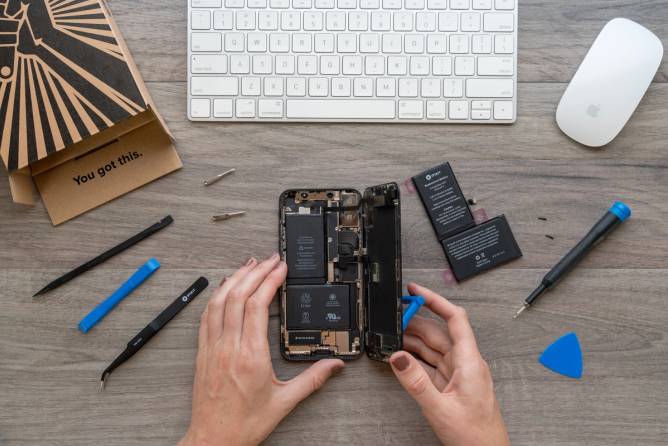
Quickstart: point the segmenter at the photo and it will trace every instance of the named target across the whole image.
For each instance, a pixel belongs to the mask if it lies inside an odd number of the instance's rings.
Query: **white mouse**
[[[600,147],[609,143],[619,134],[635,110],[657,72],[663,56],[663,46],[660,40],[651,32],[642,26],[628,19],[616,18],[607,23],[598,36],[582,62],[563,95],[557,109],[556,116],[557,124],[566,135],[585,146]]]

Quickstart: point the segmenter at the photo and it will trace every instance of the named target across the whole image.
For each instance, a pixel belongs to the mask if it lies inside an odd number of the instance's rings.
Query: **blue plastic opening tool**
[[[572,378],[581,379],[583,371],[583,365],[582,352],[578,338],[574,332],[570,332],[559,338],[544,351],[539,358],[539,362],[544,366],[554,372]]]
[[[80,321],[78,327],[84,333],[86,333],[108,314],[114,307],[132,292],[157,270],[161,266],[155,258],[151,258],[143,265],[124,283],[110,296],[102,302]]]
[[[411,295],[407,296],[402,296],[402,303],[409,305],[404,311],[402,321],[403,331],[405,331],[408,324],[412,318],[417,312],[420,308],[425,302],[424,296],[414,296]]]
[[[599,221],[595,224],[576,246],[569,251],[542,279],[541,283],[525,300],[525,304],[514,316],[515,319],[525,310],[531,306],[537,298],[554,285],[571,270],[600,242],[611,232],[627,219],[631,216],[631,209],[625,204],[621,202],[615,202]]]

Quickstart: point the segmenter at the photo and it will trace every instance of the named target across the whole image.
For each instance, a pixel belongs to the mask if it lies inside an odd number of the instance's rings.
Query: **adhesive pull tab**
[[[583,368],[583,363],[581,347],[577,336],[574,332],[570,332],[561,337],[545,349],[539,358],[539,362],[549,370],[567,377],[578,379],[582,378]]]

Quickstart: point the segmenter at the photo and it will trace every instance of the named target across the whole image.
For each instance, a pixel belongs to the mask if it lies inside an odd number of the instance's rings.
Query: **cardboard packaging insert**
[[[182,167],[170,133],[158,113],[104,0],[49,1],[45,0],[0,0],[0,156],[8,170],[12,199],[18,203],[34,205],[33,184],[37,187],[53,224],[59,224]]]

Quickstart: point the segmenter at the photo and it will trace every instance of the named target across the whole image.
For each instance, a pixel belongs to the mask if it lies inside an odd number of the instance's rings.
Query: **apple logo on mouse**
[[[586,111],[586,112],[589,116],[593,118],[597,118],[601,109],[600,105],[592,104],[590,105],[589,105]]]

